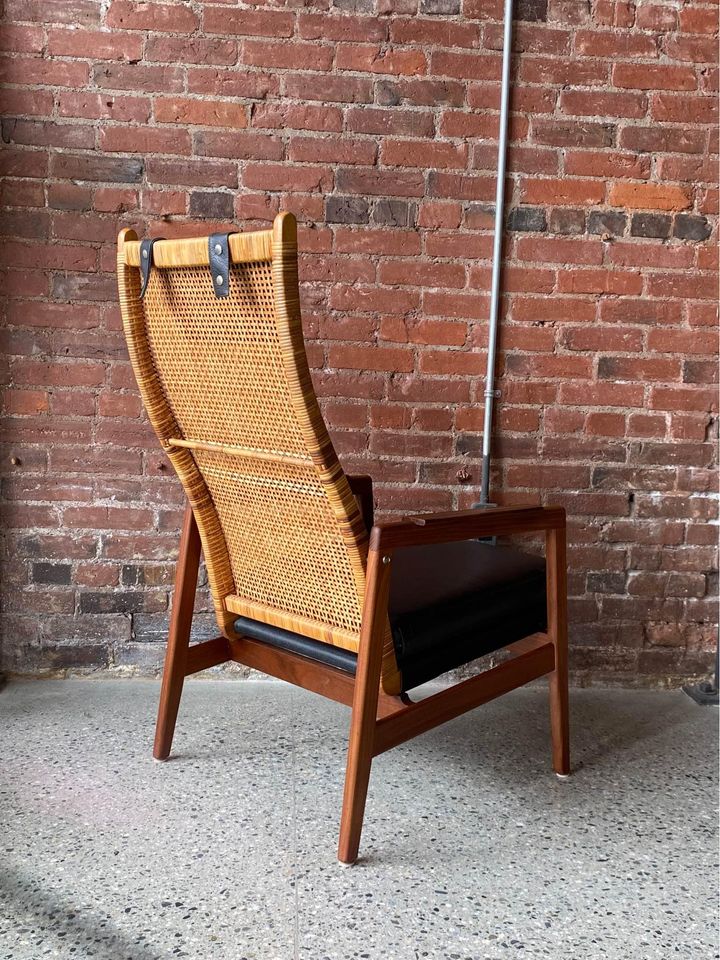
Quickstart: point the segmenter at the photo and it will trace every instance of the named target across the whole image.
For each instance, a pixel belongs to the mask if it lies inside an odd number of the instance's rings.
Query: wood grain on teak
[[[138,242],[131,230],[119,236],[118,269],[121,307],[131,360],[152,425],[183,484],[188,500],[183,526],[154,751],[157,760],[169,756],[185,676],[227,661],[239,662],[352,707],[338,858],[352,863],[358,854],[372,759],[376,755],[542,675],[549,674],[553,768],[560,774],[569,773],[567,671],[565,516],[561,508],[529,506],[414,516],[373,525],[372,482],[369,477],[346,477],[335,454],[310,382],[300,323],[295,220],[281,214],[272,230],[231,238],[230,249],[238,274],[230,274],[236,302],[228,305],[215,300],[207,273],[207,238],[155,243],[155,261],[145,301],[139,298]],[[541,531],[546,533],[548,630],[508,645],[503,661],[486,672],[415,703],[403,694],[387,615],[394,550],[442,542]],[[233,626],[239,614],[358,652],[354,675],[237,634]],[[201,547],[204,554],[221,636],[190,647],[189,640]],[[230,353],[254,323],[251,342],[265,340],[267,368],[243,369],[244,351]],[[286,496],[285,511],[277,528],[264,524]],[[267,583],[279,587],[283,604],[262,593]],[[191,298],[180,323],[174,314],[183,298]],[[255,491],[271,488],[273,498],[252,500]],[[248,403],[265,426],[262,433],[245,408]],[[287,567],[287,555],[294,550],[295,570]],[[232,388],[245,375],[244,392]],[[243,283],[255,292],[243,300]],[[208,329],[222,345],[208,343]],[[174,288],[175,271],[186,272]],[[274,562],[284,569],[280,581]]]

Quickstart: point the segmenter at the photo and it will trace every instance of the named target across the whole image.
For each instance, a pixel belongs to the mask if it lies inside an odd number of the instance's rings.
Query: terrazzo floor
[[[351,960],[503,960],[514,957],[580,960],[706,960],[717,956],[716,808],[717,710],[697,707],[681,693],[580,690],[572,693],[574,776],[561,782],[549,770],[546,692],[542,687],[525,688],[385,754],[374,763],[360,863],[343,869],[335,859],[349,711],[281,683],[194,681],[186,685],[172,761],[157,765],[149,757],[159,685],[150,681],[75,681],[12,683],[0,695],[0,959],[95,958],[102,960]]]

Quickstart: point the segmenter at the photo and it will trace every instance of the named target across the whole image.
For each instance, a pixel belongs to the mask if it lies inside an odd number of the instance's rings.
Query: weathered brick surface
[[[124,224],[165,237],[268,221],[283,207],[299,216],[305,325],[315,382],[346,468],[373,474],[382,512],[466,507],[477,495],[492,233],[502,5],[481,0],[321,0],[248,4],[194,0],[5,0],[1,36],[4,305],[3,352],[4,666],[23,672],[102,669],[154,671],[159,662],[183,500],[144,418],[122,342],[113,276],[115,232]],[[716,7],[708,3],[524,0],[517,9],[502,332],[494,489],[496,500],[559,502],[569,509],[574,670],[584,680],[660,684],[703,672],[710,662],[717,587],[713,465],[716,416]],[[213,630],[204,591],[198,599],[198,636]]]

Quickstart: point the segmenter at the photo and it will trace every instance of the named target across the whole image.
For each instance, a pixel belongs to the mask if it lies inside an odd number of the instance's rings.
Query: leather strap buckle
[[[229,294],[229,280],[230,262],[229,239],[231,234],[213,234],[209,236],[208,241],[209,262],[214,292],[217,298],[226,298]]]
[[[155,243],[159,240],[165,238],[155,238],[141,241],[140,246],[140,263],[141,281],[140,298],[144,297],[149,282],[150,274],[153,263],[153,248]]]

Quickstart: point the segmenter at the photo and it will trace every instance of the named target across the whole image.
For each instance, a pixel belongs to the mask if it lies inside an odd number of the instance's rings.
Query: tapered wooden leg
[[[176,571],[175,588],[172,607],[153,753],[155,760],[166,760],[170,753],[176,720],[187,666],[187,656],[196,590],[201,547],[199,534],[192,510],[188,503],[184,516]]]
[[[549,530],[546,535],[546,554],[548,617],[548,634],[555,648],[555,669],[549,676],[550,711],[553,767],[557,775],[566,776],[570,774],[568,670],[567,627],[567,582],[566,533],[564,528]]]
[[[365,602],[363,609],[362,626],[354,691],[347,764],[338,852],[338,860],[347,864],[355,863],[358,853],[373,753],[384,639],[386,630],[390,566],[389,557],[384,558],[375,551],[370,551],[368,558]]]

